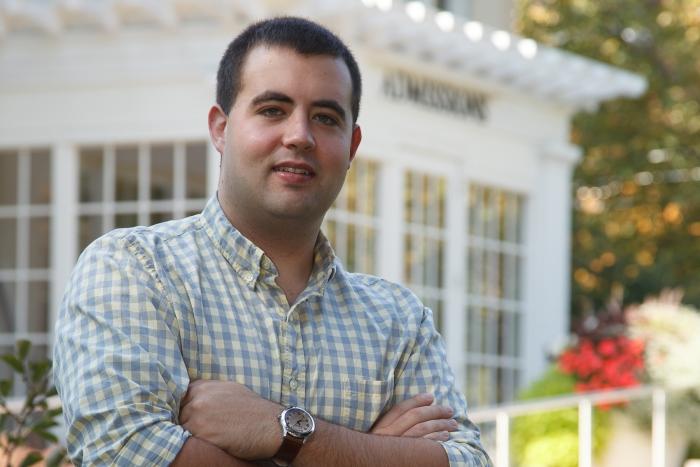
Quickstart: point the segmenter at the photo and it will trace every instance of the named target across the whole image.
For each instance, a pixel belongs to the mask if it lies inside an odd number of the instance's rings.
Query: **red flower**
[[[599,354],[606,357],[612,356],[616,353],[617,349],[614,341],[610,339],[606,339],[598,343],[597,349]]]
[[[575,391],[580,392],[610,389],[634,386],[639,384],[639,373],[643,366],[643,342],[629,339],[625,336],[610,337],[595,342],[590,338],[581,338],[576,346],[571,347],[561,354],[558,360],[558,364],[562,372],[573,375],[576,379]]]

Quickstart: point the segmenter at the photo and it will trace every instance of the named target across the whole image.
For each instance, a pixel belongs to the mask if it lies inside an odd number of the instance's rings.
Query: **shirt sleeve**
[[[140,247],[124,238],[113,238],[108,235],[93,243],[81,256],[69,282],[57,320],[54,349],[54,378],[63,406],[67,427],[66,441],[69,455],[76,465],[170,465],[190,434],[177,424],[180,400],[187,388],[189,379],[180,349],[177,322],[162,284],[158,280],[153,264]]]
[[[480,430],[467,418],[467,404],[464,397],[454,384],[454,376],[446,360],[446,352],[442,338],[435,328],[431,310],[423,306],[423,315],[414,345],[410,349],[406,362],[396,377],[394,393],[395,400],[402,401],[424,392],[432,393],[435,397],[435,404],[448,406],[454,409],[454,418],[459,424],[459,431],[452,432],[448,441],[441,443],[448,455],[450,466],[481,467],[494,465],[480,442]]]

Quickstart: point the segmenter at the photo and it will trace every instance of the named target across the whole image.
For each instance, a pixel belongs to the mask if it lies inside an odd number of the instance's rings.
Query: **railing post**
[[[652,401],[652,467],[665,467],[666,430],[666,393],[663,389],[657,388],[653,390]]]
[[[592,405],[590,399],[583,399],[579,402],[578,409],[578,430],[579,438],[578,451],[579,467],[592,467]]]
[[[509,436],[509,415],[505,412],[498,412],[496,419],[496,467],[510,467],[509,454],[510,445]]]

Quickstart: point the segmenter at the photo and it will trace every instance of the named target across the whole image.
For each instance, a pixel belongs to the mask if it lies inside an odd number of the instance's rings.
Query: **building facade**
[[[0,353],[10,349],[17,338],[31,338],[38,354],[50,352],[53,325],[67,278],[81,250],[99,235],[113,228],[156,223],[197,213],[217,188],[219,157],[209,142],[206,115],[213,101],[217,63],[230,39],[254,19],[276,14],[306,15],[328,26],[349,43],[361,66],[365,88],[360,118],[364,138],[343,189],[323,227],[348,269],[376,274],[409,286],[432,308],[447,345],[450,362],[471,405],[486,405],[512,399],[520,386],[543,371],[547,348],[568,331],[570,177],[580,151],[568,142],[571,114],[610,98],[639,95],[646,86],[639,76],[537,44],[474,20],[479,2],[466,2],[453,13],[437,9],[451,5],[433,2],[270,0],[260,2],[173,0],[117,1],[6,2],[0,12]]]

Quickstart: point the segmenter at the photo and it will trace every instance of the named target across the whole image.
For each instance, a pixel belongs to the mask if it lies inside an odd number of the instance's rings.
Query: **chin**
[[[279,206],[275,209],[269,212],[276,218],[280,220],[293,220],[311,223],[315,222],[322,218],[326,211],[324,210],[320,210],[318,206],[314,206],[313,208],[301,206],[297,204],[296,205]]]

